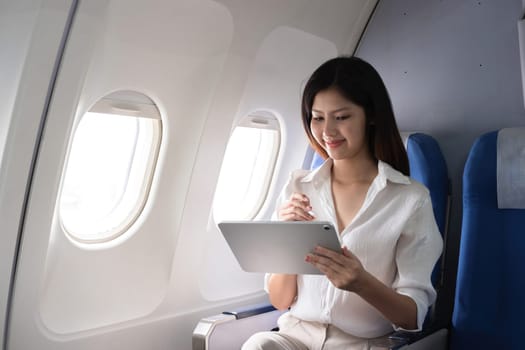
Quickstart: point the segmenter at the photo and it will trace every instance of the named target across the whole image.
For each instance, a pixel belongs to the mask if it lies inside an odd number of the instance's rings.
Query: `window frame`
[[[155,102],[146,95],[140,92],[128,90],[121,90],[106,95],[95,102],[80,118],[72,135],[62,173],[61,187],[57,201],[57,215],[62,228],[67,237],[77,243],[88,244],[98,244],[112,241],[124,235],[137,220],[143,212],[150,195],[158,161],[163,137],[163,125],[160,112]],[[111,227],[107,226],[100,229],[95,233],[75,232],[64,221],[61,204],[67,172],[75,137],[82,120],[89,113],[95,113],[116,115],[125,117],[151,119],[151,142],[148,154],[144,159],[143,179],[137,189],[136,201],[122,217],[118,224]],[[135,148],[131,157],[130,168],[125,185],[115,208],[117,208],[126,196],[126,191],[129,185],[129,177],[132,172],[133,164],[137,156]],[[136,137],[140,138],[140,124]],[[112,209],[108,214],[114,213],[116,209]]]
[[[240,119],[232,129],[222,161],[219,176],[215,190],[214,200],[212,206],[212,217],[215,224],[223,220],[253,220],[260,216],[263,209],[264,209],[272,188],[272,183],[275,177],[275,172],[282,148],[283,131],[282,124],[276,114],[268,111],[258,110],[246,115]],[[239,127],[269,130],[276,131],[276,136],[272,141],[272,147],[273,151],[270,155],[266,173],[260,190],[260,194],[248,214],[241,218],[223,218],[217,217],[216,210],[218,189],[221,184],[221,176],[228,149],[233,133]]]

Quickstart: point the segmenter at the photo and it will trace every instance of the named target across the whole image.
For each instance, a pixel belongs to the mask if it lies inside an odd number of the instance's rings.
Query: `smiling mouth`
[[[327,147],[330,148],[335,148],[341,145],[344,141],[345,140],[335,140],[327,141],[325,140],[324,142]]]

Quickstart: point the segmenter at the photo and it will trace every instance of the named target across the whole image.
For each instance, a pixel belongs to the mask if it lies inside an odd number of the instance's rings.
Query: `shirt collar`
[[[332,158],[327,158],[319,167],[311,171],[305,176],[301,179],[301,182],[311,182],[319,178],[325,179],[330,177],[330,173],[333,162]]]
[[[405,184],[410,184],[410,178],[402,173],[395,169],[387,163],[380,160],[378,162],[378,172],[377,179],[384,187],[387,180],[394,183]],[[311,182],[317,179],[326,179],[330,177],[330,172],[333,162],[332,158],[328,158],[323,164],[316,169],[311,171],[301,179],[301,182]]]
[[[395,169],[387,163],[380,160],[378,162],[378,177],[382,178],[385,183],[387,180],[394,183],[405,184],[411,184],[410,178],[399,171]]]

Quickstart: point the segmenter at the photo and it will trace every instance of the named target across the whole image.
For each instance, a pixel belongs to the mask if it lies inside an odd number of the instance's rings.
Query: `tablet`
[[[341,245],[338,233],[330,222],[322,221],[225,221],[218,224],[219,229],[227,242],[242,269],[247,272],[285,273],[290,274],[322,274],[319,270],[304,260],[306,255],[319,245],[335,251],[341,251]]]

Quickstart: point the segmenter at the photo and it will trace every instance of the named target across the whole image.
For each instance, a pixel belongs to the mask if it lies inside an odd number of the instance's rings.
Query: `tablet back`
[[[341,250],[341,245],[336,229],[328,222],[312,221],[308,222],[304,221],[287,222],[275,221],[226,221],[218,224],[219,228],[230,247],[243,271],[252,272],[287,273],[292,274],[322,274],[319,270],[304,261],[305,256],[318,245],[337,251]]]

